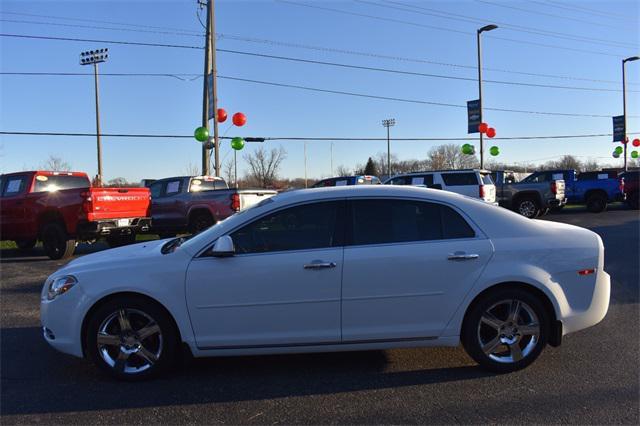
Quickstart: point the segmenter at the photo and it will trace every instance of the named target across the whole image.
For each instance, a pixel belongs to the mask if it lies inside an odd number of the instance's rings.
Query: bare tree
[[[235,178],[235,172],[234,163],[233,159],[230,159],[225,162],[224,163],[222,167],[224,177],[228,185],[236,185]]]
[[[479,161],[475,155],[471,155],[463,154],[459,145],[451,144],[447,144],[434,147],[430,149],[427,155],[427,164],[431,170],[456,169],[475,168],[479,166]]]
[[[564,155],[558,160],[553,160],[548,162],[544,164],[543,168],[550,170],[555,169],[559,169],[566,170],[571,169],[579,171],[582,169],[582,163],[575,157],[571,155]]]
[[[249,178],[257,184],[264,188],[272,187],[276,179],[282,162],[286,157],[286,152],[283,147],[275,148],[268,152],[261,146],[252,153],[248,153],[243,157],[249,166]]]
[[[106,186],[109,187],[128,187],[132,185],[123,177],[118,177],[108,181]]]
[[[70,163],[66,161],[59,157],[53,155],[49,155],[48,159],[43,163],[41,164],[40,168],[50,171],[71,171],[71,167]]]
[[[335,176],[348,176],[352,174],[352,170],[347,167],[343,165],[339,165],[335,170]]]
[[[593,159],[587,159],[589,160],[583,161],[581,167],[580,171],[597,171],[601,169],[601,167],[597,160]]]
[[[199,165],[189,162],[183,169],[183,173],[187,176],[198,176],[201,174]]]

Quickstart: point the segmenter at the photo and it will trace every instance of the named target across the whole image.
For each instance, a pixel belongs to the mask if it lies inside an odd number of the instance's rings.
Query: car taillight
[[[557,185],[555,181],[552,181],[550,187],[552,194],[557,194]]]
[[[620,192],[624,192],[625,185],[624,180],[624,178],[620,178],[619,181],[619,188]]]
[[[589,269],[586,269],[580,270],[579,269],[578,274],[582,276],[589,275],[595,273],[595,269],[593,268]]]
[[[485,196],[484,185],[480,185],[479,188],[479,196],[480,198],[484,198]]]
[[[85,213],[89,213],[93,211],[93,201],[90,192],[84,192],[80,194],[83,199],[82,208]]]
[[[235,211],[239,211],[240,209],[240,198],[239,194],[235,193],[231,195],[231,209]]]

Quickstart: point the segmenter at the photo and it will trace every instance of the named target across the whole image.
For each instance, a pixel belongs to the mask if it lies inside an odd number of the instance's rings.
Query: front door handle
[[[314,261],[314,262],[307,264],[306,264],[302,267],[305,269],[315,270],[319,269],[332,268],[336,267],[336,263],[334,262],[328,262]]]
[[[447,258],[449,260],[458,261],[471,260],[479,258],[479,254],[467,254],[463,252],[457,252],[453,253],[450,253]]]

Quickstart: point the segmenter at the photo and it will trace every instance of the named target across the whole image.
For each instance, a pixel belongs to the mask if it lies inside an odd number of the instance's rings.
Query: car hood
[[[80,257],[68,263],[63,269],[78,268],[93,265],[115,262],[130,261],[137,262],[144,258],[162,256],[161,248],[169,239],[150,241],[106,250]]]

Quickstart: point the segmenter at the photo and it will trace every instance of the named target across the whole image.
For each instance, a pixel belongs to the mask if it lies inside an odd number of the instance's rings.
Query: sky
[[[401,99],[405,101],[359,97],[219,78],[218,105],[230,113],[243,112],[249,121],[241,129],[222,122],[219,133],[229,136],[304,137],[386,137],[380,120],[395,117],[392,138],[463,138],[468,136],[465,102],[478,97],[476,29],[492,22],[500,28],[482,35],[484,120],[496,129],[498,137],[607,134],[612,132],[611,115],[622,115],[621,58],[639,55],[639,3],[635,1],[462,0],[454,1],[367,0],[359,1],[219,1],[215,1],[217,48],[229,50],[402,71],[411,75],[297,62],[223,52],[217,54],[219,76]],[[144,73],[187,74],[191,76],[100,76],[101,132],[106,133],[191,135],[201,122],[203,49],[30,39],[1,36],[0,41],[0,72],[83,73],[92,69],[79,65],[79,52],[108,47],[110,59],[100,66],[100,73]],[[0,6],[0,33],[180,45],[203,47],[197,0],[153,1],[1,1]],[[53,132],[95,132],[93,76],[29,76],[0,74],[0,131]],[[200,166],[201,147],[194,138],[103,138],[103,173],[106,180],[121,176],[130,181],[184,174],[191,165]],[[0,173],[38,168],[51,154],[65,159],[74,169],[94,175],[97,169],[95,137],[0,135]],[[486,143],[501,148],[497,161],[540,163],[568,154],[617,166],[623,163],[610,157],[615,146],[611,136],[565,139],[497,140]],[[340,164],[351,168],[386,150],[386,141],[336,141],[307,142],[307,176],[314,179],[331,175],[331,150],[334,169]],[[627,63],[627,127],[630,132],[640,132],[640,61]],[[299,141],[268,141],[263,144],[266,149],[282,146],[287,152],[280,176],[291,178],[304,176],[304,143]],[[399,159],[424,158],[431,147],[448,142],[440,141],[392,141],[391,150]],[[238,157],[239,176],[247,170],[243,156],[259,147],[249,142]],[[506,112],[488,108],[590,115],[597,117]],[[229,162],[233,157],[229,142],[221,142],[221,159]],[[496,83],[489,80],[564,87],[541,87]]]

